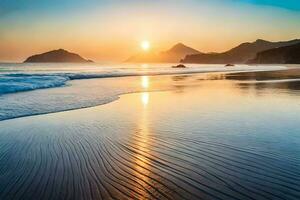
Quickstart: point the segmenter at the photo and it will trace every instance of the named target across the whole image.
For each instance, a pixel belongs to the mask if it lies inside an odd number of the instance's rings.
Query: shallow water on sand
[[[223,65],[209,65],[189,64],[185,69],[177,69],[171,68],[172,63],[150,64],[131,64],[127,63],[117,64],[105,64],[91,63],[85,64],[63,63],[0,63],[0,121],[25,116],[57,112],[95,106],[110,102],[117,99],[118,95],[130,92],[135,92],[142,91],[140,85],[135,83],[138,78],[121,78],[121,77],[159,75],[186,74],[191,74],[209,72],[258,71],[280,70],[292,68],[288,66],[277,66],[271,65],[267,66],[241,65],[237,65],[234,67],[226,67]],[[107,78],[118,77],[118,79],[112,79],[101,81],[101,79]],[[157,89],[165,89],[162,85]],[[97,79],[96,81],[90,79]]]
[[[153,77],[135,79],[145,88],[144,92],[124,95],[118,100],[103,106],[43,115],[20,118],[0,122],[0,199],[172,199],[300,199],[300,102],[300,82],[297,77],[285,76],[288,80],[279,80],[275,74],[259,76],[250,72],[250,74],[212,75],[208,79],[192,75],[165,77],[172,86],[167,91],[149,92],[147,88],[151,89]]]

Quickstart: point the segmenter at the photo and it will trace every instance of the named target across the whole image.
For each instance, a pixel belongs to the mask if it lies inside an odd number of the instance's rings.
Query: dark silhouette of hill
[[[294,45],[277,48],[272,49],[264,51],[257,53],[256,57],[248,62],[248,63],[259,64],[300,64],[300,43]]]
[[[83,58],[79,55],[74,53],[69,52],[63,49],[57,49],[59,50],[55,50],[44,53],[31,56],[27,58],[24,62],[26,63],[30,63],[41,62],[41,63],[46,62],[62,62],[79,63],[92,62],[91,60],[87,60]]]
[[[178,62],[187,55],[192,54],[199,54],[200,52],[196,50],[181,43],[179,43],[170,48],[169,50],[158,53],[152,52],[143,52],[134,56],[133,56],[126,60],[126,62],[173,62],[175,63]]]
[[[187,63],[192,63],[215,64],[227,64],[225,63],[240,64],[245,63],[249,60],[255,58],[256,54],[259,52],[275,48],[293,45],[294,44],[300,43],[300,40],[295,40],[279,42],[272,42],[259,39],[254,42],[250,43],[243,43],[236,47],[225,52],[221,53],[204,53],[189,55],[188,55],[180,62]]]
[[[193,54],[197,54],[201,53],[199,51],[185,45],[181,43],[178,43],[168,50],[160,53],[161,59],[162,61],[167,62],[178,62],[187,55]]]

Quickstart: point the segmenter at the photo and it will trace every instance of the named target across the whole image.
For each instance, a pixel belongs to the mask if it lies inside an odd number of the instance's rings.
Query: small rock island
[[[225,67],[234,67],[236,65],[232,64],[226,64]]]
[[[177,65],[171,67],[173,68],[187,68],[185,65],[181,64]]]
[[[24,62],[25,63],[48,63],[55,62],[74,63],[82,63],[93,62],[93,61],[82,58],[80,55],[73,53],[67,51],[63,49],[57,49],[59,50],[54,50],[44,53],[31,56],[27,58]]]

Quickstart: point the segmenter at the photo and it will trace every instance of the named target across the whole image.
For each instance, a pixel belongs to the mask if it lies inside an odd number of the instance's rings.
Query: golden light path
[[[149,101],[149,93],[147,92],[141,93],[142,96],[141,97],[142,102],[145,107],[148,105]]]
[[[140,111],[140,119],[138,125],[138,132],[135,134],[141,139],[136,141],[137,152],[138,151],[144,151],[148,149],[149,148],[148,143],[150,130],[149,129],[148,108],[147,109],[149,102],[149,92],[142,92],[141,95],[141,101],[142,107]],[[136,176],[140,178],[142,181],[140,182],[143,187],[149,189],[147,190],[151,189],[151,185],[150,187],[148,183],[152,181],[149,179],[150,171],[149,161],[142,153],[137,155],[137,157],[135,161]],[[149,77],[147,76],[142,76],[141,79],[141,86],[144,90],[149,88]],[[149,194],[146,191],[142,194],[147,198],[144,199],[150,198]]]
[[[141,79],[141,85],[143,89],[148,89],[149,87],[149,77],[147,76],[142,76]]]
[[[147,76],[142,76],[141,79],[141,85],[144,90],[147,90],[149,87],[149,77]],[[149,94],[148,92],[145,92],[141,93],[141,99],[144,106],[147,106],[149,102]]]

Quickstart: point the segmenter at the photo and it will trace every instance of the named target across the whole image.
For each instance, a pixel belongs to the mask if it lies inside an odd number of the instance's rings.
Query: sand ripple
[[[291,158],[288,163],[283,163],[279,160],[278,155],[260,152],[250,149],[242,148],[195,138],[191,139],[175,134],[153,134],[143,135],[138,132],[126,137],[102,136],[100,128],[98,135],[94,130],[89,134],[82,134],[80,126],[76,128],[61,131],[57,134],[50,135],[44,134],[39,134],[39,130],[23,131],[14,134],[2,133],[0,143],[0,199],[187,199],[266,199],[273,200],[300,199],[300,178],[299,161]]]

